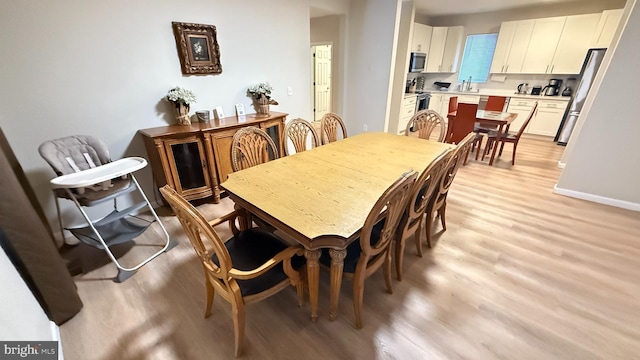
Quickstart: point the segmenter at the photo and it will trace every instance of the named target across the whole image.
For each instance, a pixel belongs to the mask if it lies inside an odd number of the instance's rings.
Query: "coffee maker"
[[[561,85],[562,85],[563,80],[561,79],[549,79],[549,84],[545,86],[542,90],[542,94],[546,96],[556,96],[559,94]]]

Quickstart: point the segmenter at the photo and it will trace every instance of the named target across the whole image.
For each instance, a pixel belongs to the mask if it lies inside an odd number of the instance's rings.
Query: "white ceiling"
[[[554,3],[575,1],[577,0],[481,0],[477,1],[469,0],[414,0],[417,14],[432,16],[437,16],[454,14],[475,13],[480,12],[495,11],[528,6]]]
[[[577,2],[581,0],[413,0],[416,8],[416,14],[430,16],[437,16],[495,11],[504,10],[522,7],[565,2]],[[310,6],[310,17],[313,18],[335,14],[332,11]],[[411,0],[402,0],[406,2]]]

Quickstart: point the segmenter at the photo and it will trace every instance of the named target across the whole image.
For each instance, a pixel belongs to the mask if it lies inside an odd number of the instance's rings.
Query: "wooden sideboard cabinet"
[[[151,165],[154,178],[158,187],[168,184],[186,199],[190,200],[213,197],[213,203],[218,203],[220,199],[220,185],[232,171],[231,148],[234,134],[240,128],[248,126],[258,127],[268,133],[279,147],[280,156],[284,154],[283,142],[286,113],[271,112],[270,117],[257,117],[253,114],[247,115],[245,121],[240,122],[237,117],[227,117],[222,119],[199,123],[193,123],[189,126],[179,125],[173,125],[144,129],[138,131],[142,136]]]

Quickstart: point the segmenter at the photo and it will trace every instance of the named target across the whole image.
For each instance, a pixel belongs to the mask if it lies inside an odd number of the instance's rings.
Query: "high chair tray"
[[[70,174],[63,175],[53,179],[50,181],[52,188],[77,188],[86,187],[128,174],[143,168],[147,165],[147,161],[143,158],[139,157],[129,157],[121,159],[93,168]]]

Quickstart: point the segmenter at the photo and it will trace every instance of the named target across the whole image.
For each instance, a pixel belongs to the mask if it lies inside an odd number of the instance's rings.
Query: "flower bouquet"
[[[196,98],[192,91],[178,87],[174,87],[167,93],[166,99],[171,102],[175,105],[176,115],[177,120],[179,125],[190,125],[191,123],[189,117],[190,104],[194,103],[196,102]]]
[[[278,105],[278,102],[271,98],[271,92],[273,91],[273,87],[268,83],[259,83],[249,87],[247,91],[254,99],[257,104],[256,108],[256,112],[258,117],[269,117],[269,105]]]

